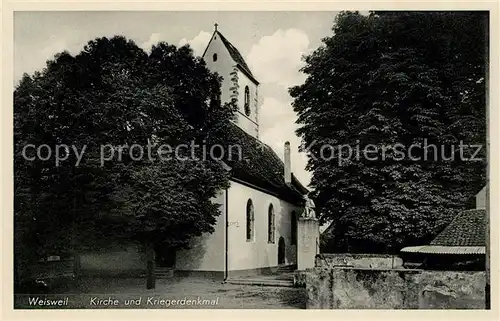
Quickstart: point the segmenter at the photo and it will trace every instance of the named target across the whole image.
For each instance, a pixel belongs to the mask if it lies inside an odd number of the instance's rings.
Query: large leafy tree
[[[180,158],[174,154],[176,147],[182,144],[217,144],[223,137],[235,108],[230,104],[220,105],[220,77],[209,72],[201,58],[196,58],[188,46],[179,48],[163,43],[154,46],[149,54],[125,38],[117,36],[112,38],[99,38],[89,42],[79,55],[73,56],[65,52],[58,55],[43,70],[31,76],[25,75],[14,91],[15,253],[19,266],[27,268],[36,260],[47,255],[102,249],[108,246],[123,244],[123,240],[134,240],[150,247],[155,246],[175,248],[186,246],[191,237],[212,231],[219,208],[210,201],[220,189],[228,187],[228,175],[221,162],[204,156],[204,149],[178,149]],[[53,156],[45,161],[37,157],[34,147],[27,150],[28,161],[22,156],[23,148],[29,144],[37,146],[45,144],[54,149],[56,145],[66,144],[70,149],[59,148],[60,156],[68,158],[56,164]],[[157,151],[160,145],[169,146],[171,153],[158,155]],[[79,162],[72,145],[82,156]],[[112,158],[111,146],[116,147]]]
[[[305,58],[306,65],[302,70],[307,76],[305,83],[290,89],[300,126],[298,131],[309,154],[308,168],[313,172],[312,182],[313,192],[323,221],[335,221],[334,248],[328,250],[374,252],[395,251],[406,245],[426,243],[450,221],[458,209],[464,208],[485,182],[485,147],[476,156],[480,161],[469,160],[476,149],[463,147],[463,158],[459,149],[461,140],[464,145],[485,145],[485,52],[487,37],[487,15],[480,12],[372,12],[368,17],[355,12],[343,12],[337,16],[331,37],[325,38],[321,47]]]

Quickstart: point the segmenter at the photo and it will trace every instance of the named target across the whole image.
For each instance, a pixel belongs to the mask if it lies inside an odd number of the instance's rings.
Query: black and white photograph
[[[373,10],[360,11],[17,11],[13,12],[13,105],[13,266],[13,309],[262,309],[491,310],[490,265],[490,186],[489,115],[495,106],[489,105],[490,81],[490,57],[490,14],[488,10],[399,11]]]

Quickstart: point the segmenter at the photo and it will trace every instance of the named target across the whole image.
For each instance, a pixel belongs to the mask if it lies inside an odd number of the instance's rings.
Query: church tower
[[[235,123],[244,131],[255,138],[259,138],[259,127],[258,116],[259,104],[258,89],[259,83],[255,78],[249,68],[239,51],[218,31],[216,23],[215,29],[213,34],[202,57],[206,63],[208,69],[213,72],[217,72],[223,79],[221,89],[221,102],[227,102],[234,101],[238,107],[235,119]]]

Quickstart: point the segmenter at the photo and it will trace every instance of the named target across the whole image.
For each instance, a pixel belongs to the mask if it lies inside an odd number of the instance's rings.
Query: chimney
[[[291,167],[290,144],[287,140],[284,145],[284,180],[286,184],[291,184]]]

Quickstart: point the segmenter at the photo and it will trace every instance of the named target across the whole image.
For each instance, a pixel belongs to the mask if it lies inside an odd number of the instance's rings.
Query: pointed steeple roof
[[[215,28],[214,33],[202,56],[204,56],[211,42],[215,35],[219,36],[222,42],[228,51],[231,57],[243,73],[245,73],[251,80],[257,84],[260,84],[255,78],[243,57],[236,47],[219,32],[217,28],[218,24],[214,24]]]

